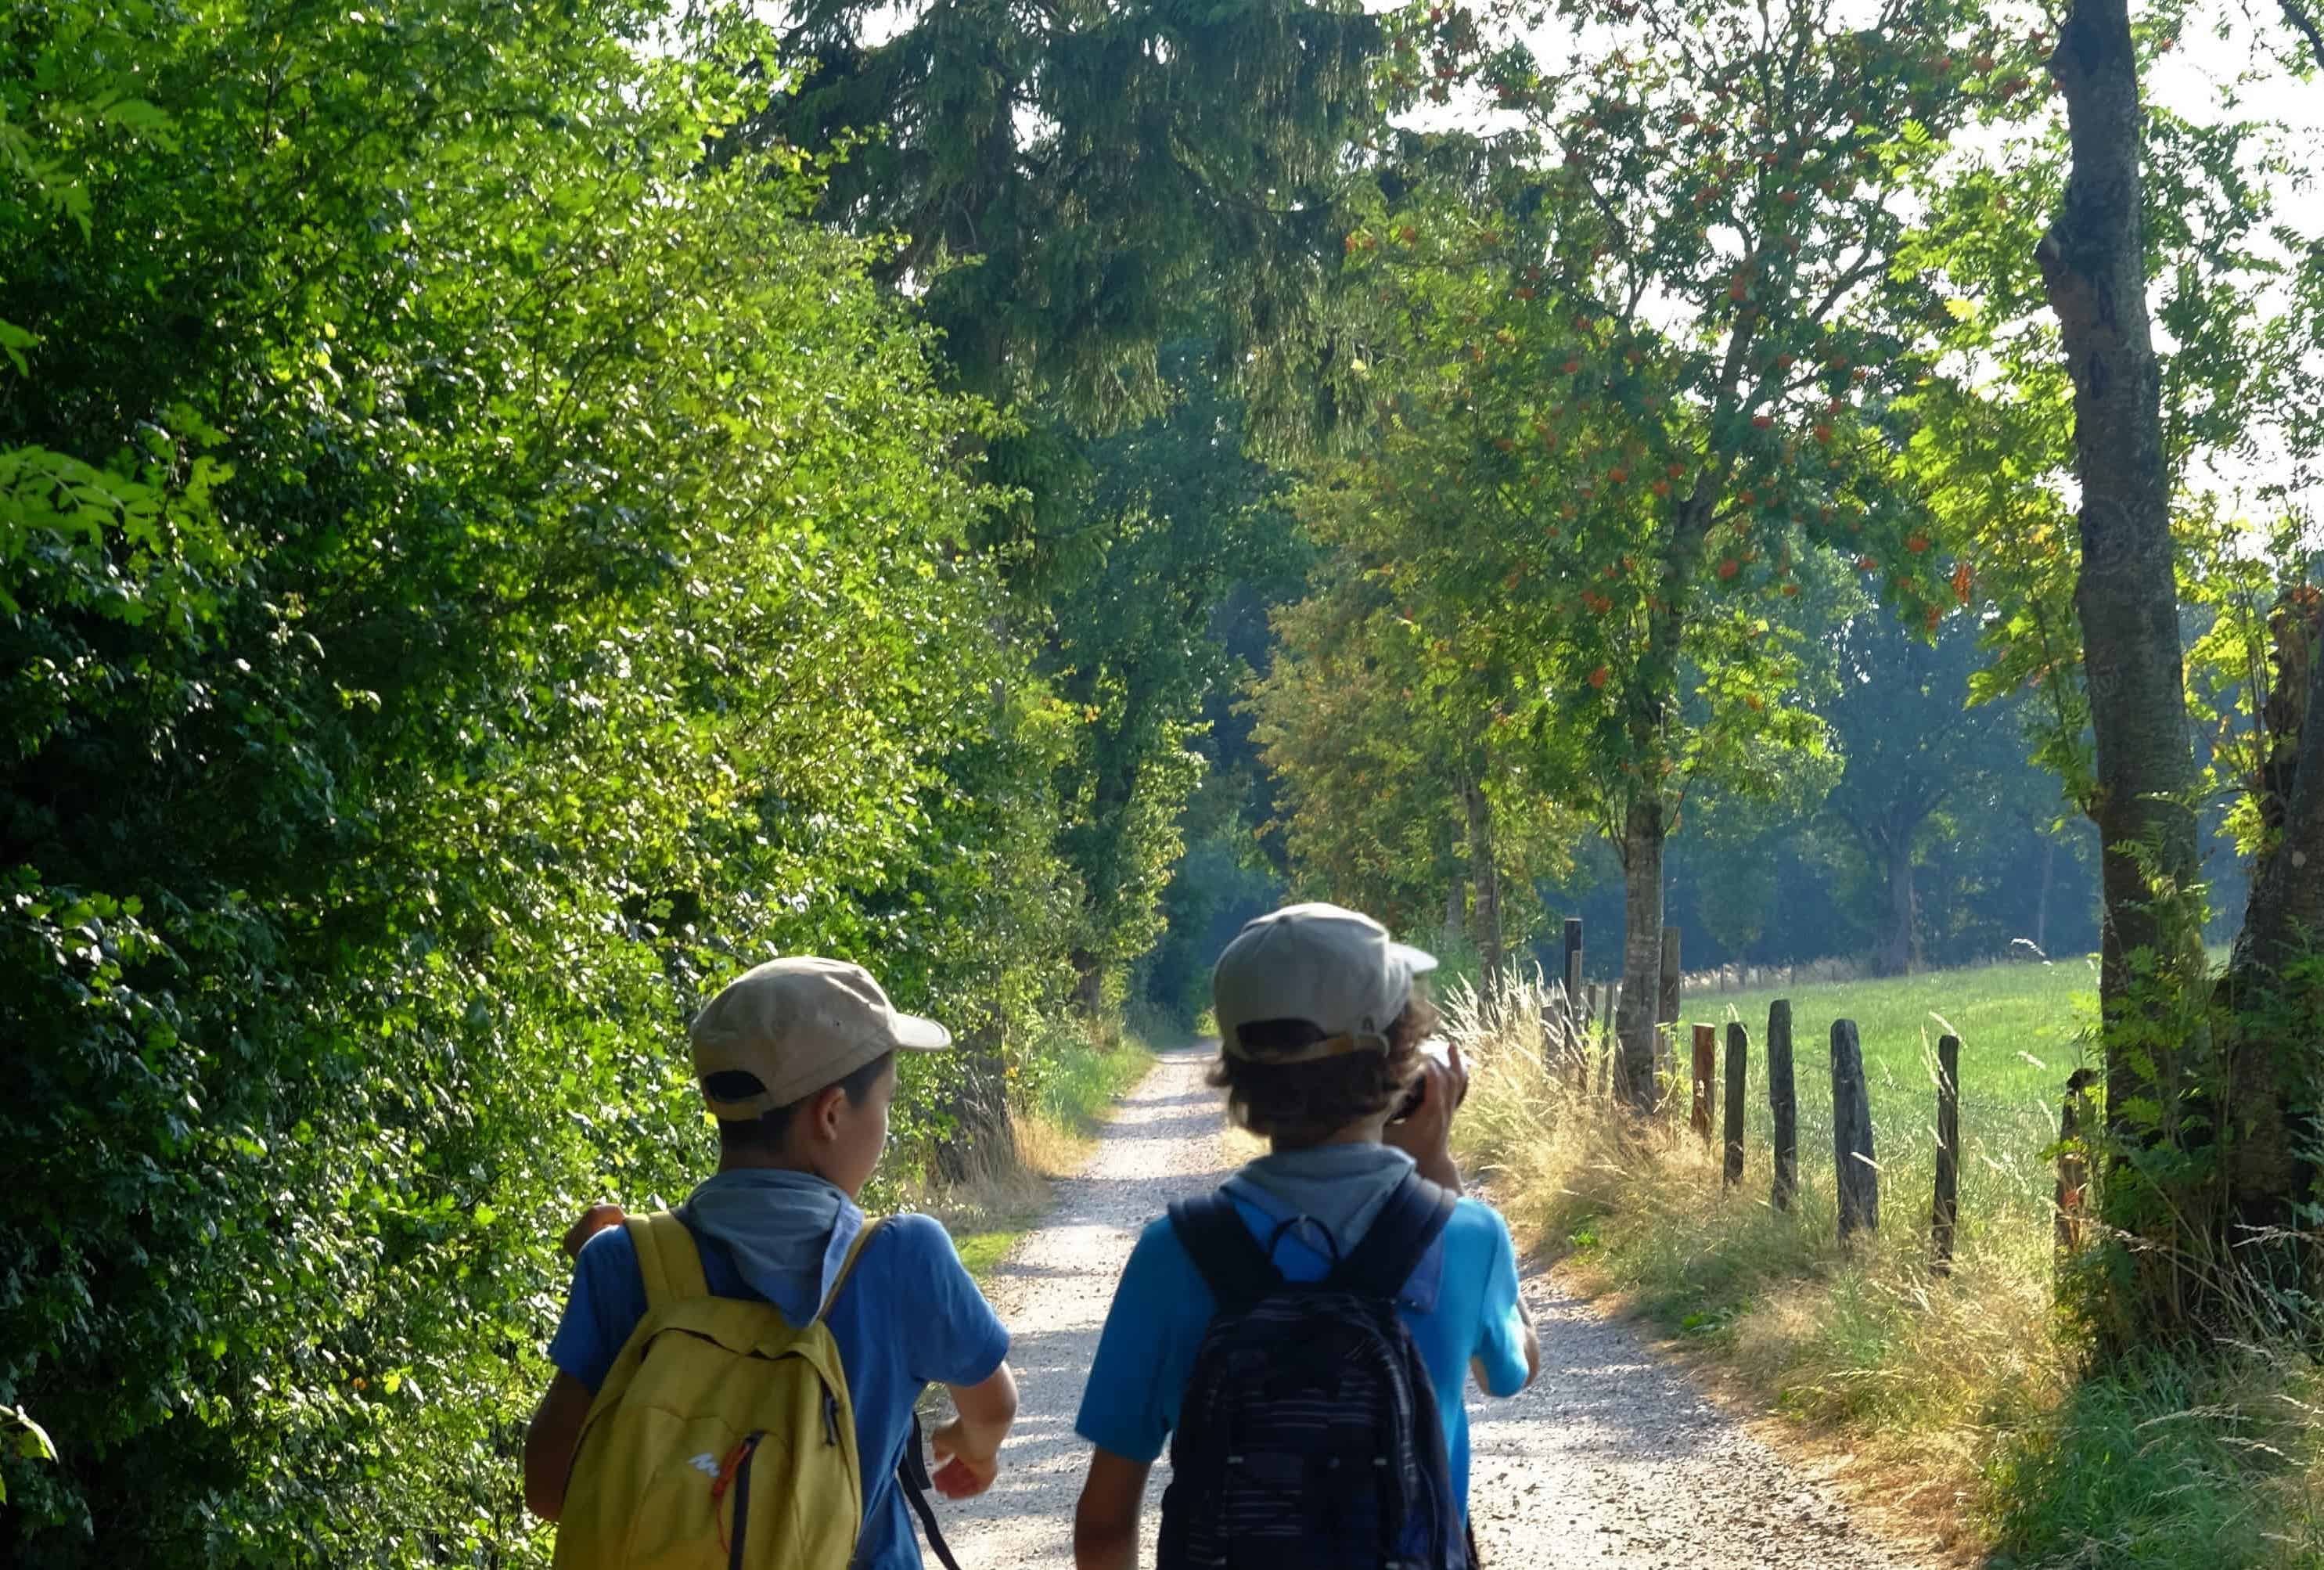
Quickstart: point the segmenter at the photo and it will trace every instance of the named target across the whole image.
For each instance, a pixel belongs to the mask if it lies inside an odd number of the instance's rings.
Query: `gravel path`
[[[1523,1288],[1545,1344],[1542,1379],[1515,1401],[1493,1402],[1471,1393],[1472,1506],[1486,1565],[1622,1570],[1912,1570],[1918,1559],[1856,1526],[1831,1490],[1800,1473],[1701,1397],[1682,1371],[1648,1351],[1635,1334],[1536,1276]],[[1217,1094],[1203,1085],[1204,1052],[1171,1053],[1123,1104],[1082,1177],[1061,1185],[1056,1213],[1000,1266],[990,1295],[1011,1331],[1023,1407],[994,1488],[980,1501],[942,1506],[947,1535],[967,1570],[1071,1570],[1070,1522],[1088,1452],[1071,1427],[1115,1281],[1139,1230],[1176,1196],[1217,1184],[1232,1168]],[[1142,1564],[1149,1565],[1165,1463],[1149,1489]]]

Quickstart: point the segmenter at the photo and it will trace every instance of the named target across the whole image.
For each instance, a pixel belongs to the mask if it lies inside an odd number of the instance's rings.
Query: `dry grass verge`
[[[1128,1032],[1112,1032],[1108,1039],[1084,1039],[1060,1044],[1047,1059],[1037,1089],[1010,1113],[1016,1147],[1013,1158],[983,1163],[963,1183],[925,1189],[915,1196],[915,1205],[944,1221],[970,1273],[982,1281],[1051,1205],[1054,1180],[1073,1175],[1085,1163],[1105,1116],[1117,1100],[1141,1081],[1155,1065],[1153,1052]]]

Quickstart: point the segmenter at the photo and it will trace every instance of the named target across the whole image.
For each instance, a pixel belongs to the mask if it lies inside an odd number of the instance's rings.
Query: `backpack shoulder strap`
[[[642,1217],[628,1217],[623,1223],[637,1256],[650,1313],[669,1304],[706,1297],[709,1290],[696,1239],[681,1216],[668,1211]]]
[[[1457,1195],[1414,1172],[1407,1174],[1390,1196],[1357,1245],[1332,1277],[1332,1285],[1366,1298],[1392,1298],[1397,1295],[1427,1251],[1443,1231],[1458,1205]]]
[[[927,1463],[924,1436],[919,1416],[915,1412],[904,1455],[899,1467],[899,1483],[904,1497],[918,1521],[927,1546],[945,1570],[961,1570],[941,1530],[938,1519],[927,1495],[933,1485]]]
[[[885,1224],[885,1217],[866,1220],[853,1239],[828,1292],[816,1312],[817,1323],[826,1317],[847,1284],[865,1248],[874,1235]]]
[[[1171,1227],[1222,1307],[1245,1306],[1254,1302],[1283,1283],[1283,1277],[1224,1193],[1215,1189],[1205,1195],[1172,1203],[1168,1212]]]

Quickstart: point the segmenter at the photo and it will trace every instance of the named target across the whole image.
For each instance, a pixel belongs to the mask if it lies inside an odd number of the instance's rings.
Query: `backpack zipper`
[[[823,1416],[827,1445],[835,1446],[839,1443],[838,1423],[838,1404],[836,1395],[826,1389],[824,1399]]]
[[[731,1487],[733,1497],[731,1535],[728,1541],[728,1570],[744,1570],[744,1556],[747,1530],[750,1473],[763,1431],[758,1431],[746,1436],[739,1447],[739,1455],[733,1471]]]

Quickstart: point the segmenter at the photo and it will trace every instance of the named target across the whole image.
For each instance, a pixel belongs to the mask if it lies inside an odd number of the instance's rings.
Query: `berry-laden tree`
[[[1348,251],[1378,282],[1365,366],[1390,387],[1389,443],[1425,447],[1430,480],[1462,495],[1458,510],[1408,495],[1422,470],[1385,460],[1379,483],[1433,533],[1448,590],[1498,597],[1494,635],[1532,646],[1536,726],[1586,735],[1574,781],[1621,854],[1627,888],[1621,1034],[1628,1094],[1642,1107],[1653,1101],[1654,987],[1663,927],[1664,851],[1691,783],[1711,771],[1748,781],[1768,744],[1816,745],[1812,721],[1781,704],[1788,661],[1757,602],[1795,591],[1795,563],[1810,549],[1841,552],[1905,617],[1931,627],[1961,599],[1923,505],[1894,480],[1910,424],[1893,406],[1931,364],[1948,310],[1931,282],[1897,265],[1912,229],[1915,196],[1981,95],[2023,92],[2032,59],[1966,5],[1894,0],[1856,27],[1829,4],[1618,3],[1565,7],[1554,37],[1517,9],[1406,11],[1393,30],[1390,85],[1489,96],[1499,127],[1485,138],[1415,140]]]
[[[1425,932],[1437,926],[1466,936],[1489,974],[1535,929],[1542,911],[1529,892],[1536,879],[1564,874],[1581,827],[1538,779],[1539,759],[1513,730],[1509,668],[1457,653],[1481,646],[1452,627],[1427,624],[1398,596],[1408,571],[1351,543],[1370,513],[1365,492],[1326,483],[1307,487],[1297,502],[1312,532],[1337,545],[1318,566],[1308,596],[1275,613],[1277,646],[1269,671],[1252,687],[1253,735],[1281,787],[1280,819],[1298,882],[1320,896],[1361,906],[1399,930]],[[1453,614],[1451,605],[1428,596],[1429,616]]]

